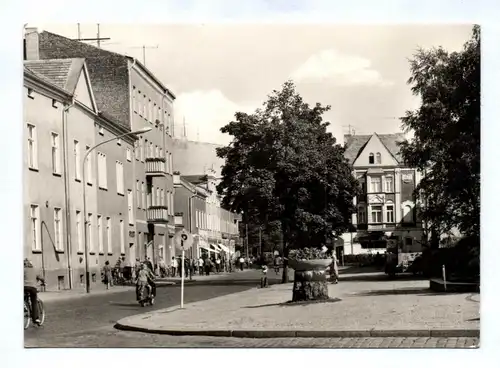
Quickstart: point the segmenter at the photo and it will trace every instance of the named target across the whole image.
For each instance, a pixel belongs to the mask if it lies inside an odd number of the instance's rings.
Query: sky
[[[112,40],[102,42],[102,48],[136,57],[143,62],[142,45],[146,46],[146,65],[177,97],[174,104],[175,136],[181,136],[185,121],[187,139],[224,144],[230,142],[230,137],[220,132],[220,128],[231,121],[236,111],[251,113],[265,101],[267,96],[290,78],[296,83],[297,90],[308,103],[331,105],[331,109],[323,118],[331,123],[330,130],[341,144],[349,128],[357,134],[394,133],[401,131],[400,117],[408,110],[417,108],[420,100],[413,95],[407,82],[410,75],[409,60],[419,47],[428,48],[441,46],[450,51],[458,51],[470,36],[473,25],[367,25],[291,24],[202,24],[171,24],[135,25],[100,24],[101,37],[108,37]],[[78,37],[78,28],[76,24],[39,24],[37,28],[73,38]],[[81,38],[96,37],[97,24],[80,24]],[[293,0],[289,6],[293,9]]]

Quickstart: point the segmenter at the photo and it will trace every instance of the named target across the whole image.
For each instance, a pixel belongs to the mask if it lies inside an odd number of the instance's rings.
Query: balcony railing
[[[150,206],[147,210],[147,221],[151,223],[168,223],[168,208],[165,206]]]
[[[146,158],[146,175],[151,176],[162,176],[166,174],[166,159],[164,158]]]

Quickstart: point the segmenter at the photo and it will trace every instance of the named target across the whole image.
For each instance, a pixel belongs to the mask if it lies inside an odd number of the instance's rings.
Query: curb
[[[368,330],[322,330],[324,331],[304,330],[300,331],[294,330],[186,330],[164,329],[153,329],[137,326],[124,324],[117,322],[113,327],[119,330],[168,335],[179,336],[202,336],[223,337],[246,338],[344,338],[367,337],[469,337],[475,337],[479,338],[480,334],[479,329],[445,329],[423,330],[378,330],[374,329]]]

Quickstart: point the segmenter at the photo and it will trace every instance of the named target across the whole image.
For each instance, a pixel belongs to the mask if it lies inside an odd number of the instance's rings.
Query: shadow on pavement
[[[267,307],[276,306],[286,307],[305,306],[313,304],[332,303],[338,302],[342,300],[338,298],[329,298],[331,299],[323,300],[317,300],[298,302],[294,302],[290,301],[279,303],[263,304],[265,305],[249,306],[243,307],[241,308],[247,309],[251,309]]]
[[[389,289],[383,290],[377,290],[361,292],[357,292],[350,295],[362,297],[365,296],[375,296],[396,295],[410,295],[427,296],[448,295],[469,294],[471,293],[450,292],[446,293],[442,292],[436,292],[427,288],[416,287],[412,288]]]
[[[379,272],[383,271],[383,268],[379,268],[371,266],[364,267],[354,266],[344,266],[346,267],[342,269],[339,269],[339,273],[340,275],[347,274],[359,274],[372,273]]]
[[[419,281],[428,280],[428,278],[421,276],[410,274],[399,274],[394,278],[392,278],[388,275],[382,272],[374,272],[370,273],[346,274],[339,273],[339,282],[362,281],[405,281],[412,280]]]

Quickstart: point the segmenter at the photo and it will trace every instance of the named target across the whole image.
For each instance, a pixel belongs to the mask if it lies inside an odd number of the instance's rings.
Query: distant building
[[[345,156],[353,166],[353,174],[360,181],[362,192],[355,200],[357,212],[351,217],[356,232],[343,234],[344,246],[344,254],[355,254],[381,251],[385,251],[387,244],[387,239],[392,239],[397,243],[402,252],[416,252],[421,250],[423,231],[422,223],[418,215],[418,201],[413,192],[421,179],[421,174],[417,169],[408,167],[404,163],[399,152],[398,142],[404,140],[404,136],[400,134],[379,134],[375,133],[371,135],[345,135],[344,140],[346,149]]]
[[[173,140],[174,160],[174,170],[181,172],[182,175],[200,175],[200,173],[204,173],[208,170],[213,170],[218,179],[221,175],[221,168],[224,164],[224,160],[216,156],[216,148],[223,147],[223,146],[210,143],[191,141],[182,138]]]
[[[131,178],[133,173],[130,153],[135,137],[128,137],[101,147],[90,155],[86,165],[82,165],[86,149],[110,137],[129,132],[123,125],[98,112],[86,63],[80,58],[50,60],[29,60],[24,62],[24,91],[23,96],[25,151],[23,163],[24,169],[24,208],[26,215],[24,245],[24,256],[32,261],[38,273],[46,278],[49,290],[83,287],[85,283],[85,256],[84,227],[87,220],[90,272],[92,285],[101,284],[100,270],[107,259],[114,265],[119,257],[125,254],[127,232],[127,200],[124,189],[133,183]],[[83,189],[86,185],[86,218],[83,206]]]

